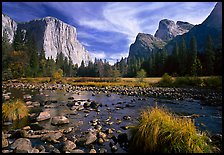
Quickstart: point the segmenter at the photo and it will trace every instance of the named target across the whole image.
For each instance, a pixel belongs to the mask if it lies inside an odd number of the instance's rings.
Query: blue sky
[[[122,57],[127,57],[128,55],[130,44],[134,42],[136,37],[139,32],[146,33],[154,35],[158,27],[159,21],[166,18],[175,21],[186,21],[193,24],[199,24],[203,22],[215,6],[216,2],[2,2],[2,12],[6,14],[18,22],[26,22],[31,20],[48,16],[53,16],[77,28],[78,40],[82,43],[92,56],[98,58],[107,59],[111,64]]]

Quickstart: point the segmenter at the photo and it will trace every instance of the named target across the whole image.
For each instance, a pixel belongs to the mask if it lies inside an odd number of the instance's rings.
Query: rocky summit
[[[9,17],[3,14],[2,15],[2,31],[6,32],[11,43],[12,43],[15,36],[16,32],[21,31],[26,35],[27,33],[28,32],[33,35],[36,42],[37,48],[39,53],[42,49],[46,52],[45,53],[46,58],[51,58],[51,57],[55,60],[58,53],[62,52],[67,58],[71,58],[73,64],[78,64],[79,67],[81,64],[82,59],[86,65],[91,60],[90,56],[88,52],[80,42],[78,41],[77,36],[76,28],[75,27],[65,23],[58,19],[53,17],[47,17],[30,21],[30,22],[21,23],[17,23]]]
[[[199,53],[203,52],[205,47],[206,39],[207,41],[208,36],[210,36],[213,42],[214,49],[215,48],[223,47],[222,46],[222,2],[218,2],[210,14],[201,24],[197,25],[196,25],[186,33],[185,33],[174,38],[165,46],[166,50],[170,53],[174,50],[172,49],[174,48],[176,43],[180,43],[184,37],[187,47],[189,47],[191,38],[194,36],[196,38],[197,42],[197,49]]]
[[[158,38],[157,38],[150,34],[140,33],[139,33],[136,38],[135,42],[132,44],[131,44],[129,52],[129,58],[133,56],[145,58],[148,58],[151,54],[152,51],[155,50],[161,49],[165,44],[165,42]]]
[[[159,27],[155,34],[155,37],[162,39],[164,41],[168,41],[172,39],[178,35],[181,35],[187,32],[192,28],[193,28],[194,25],[190,24],[191,23],[181,21],[177,21],[177,23],[174,22],[174,21],[166,19],[164,19],[159,22]]]

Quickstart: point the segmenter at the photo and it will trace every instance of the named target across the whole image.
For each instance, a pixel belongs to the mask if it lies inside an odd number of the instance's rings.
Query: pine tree
[[[214,71],[214,65],[215,55],[213,47],[212,39],[210,35],[209,35],[206,41],[205,54],[205,66],[204,64],[205,68],[205,73],[208,75],[213,75]]]
[[[198,70],[197,68],[199,64],[198,65],[199,61],[198,63],[199,60],[197,58],[197,45],[196,38],[194,37],[192,37],[190,43],[190,50],[189,61],[189,65],[190,71],[188,71],[190,74],[196,76],[197,74],[197,70]]]
[[[185,75],[187,70],[187,63],[188,65],[187,58],[187,49],[185,40],[182,36],[182,38],[179,48],[180,46],[180,51],[179,55],[180,55],[178,60],[179,60],[180,73],[181,75]]]

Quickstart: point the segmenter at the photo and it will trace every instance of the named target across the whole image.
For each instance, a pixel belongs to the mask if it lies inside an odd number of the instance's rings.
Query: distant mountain
[[[163,48],[165,44],[165,42],[158,38],[157,38],[150,34],[139,33],[136,38],[135,42],[132,44],[131,45],[129,51],[129,56],[127,57],[133,57],[133,56],[137,57],[146,58],[144,59],[148,58],[153,50],[155,51],[156,50]]]
[[[197,41],[197,45],[198,51],[199,53],[204,51],[206,41],[209,35],[211,36],[213,43],[214,47],[221,47],[222,45],[222,2],[218,2],[210,14],[205,20],[202,24],[197,25],[193,27],[190,31],[182,35],[178,36],[177,36],[166,45],[165,47],[170,54],[172,52],[176,42],[178,43],[182,40],[182,36],[184,38],[186,43],[187,47],[189,47],[191,38],[194,36],[195,37]]]
[[[9,42],[12,43],[14,38],[15,32],[16,34],[17,27],[17,23],[12,19],[11,18],[4,14],[2,14],[2,37],[4,32],[8,35]]]
[[[190,23],[181,21],[177,21],[176,25],[175,22],[171,20],[165,19],[164,19],[159,22],[159,27],[154,36],[158,38],[162,39],[162,40],[167,42],[167,41],[171,40],[178,35],[181,35],[187,32],[192,28],[195,26],[191,24]]]
[[[51,57],[56,60],[57,53],[58,53],[62,52],[65,56],[69,58],[70,57],[74,65],[75,64],[77,63],[80,67],[82,59],[86,64],[91,60],[90,56],[88,52],[84,47],[78,40],[77,37],[76,28],[57,19],[58,18],[50,17],[46,17],[41,19],[33,20],[29,22],[21,23],[17,23],[7,16],[2,14],[2,32],[4,31],[8,34],[11,44],[13,40],[16,32],[16,30],[22,31],[26,34],[28,32],[33,35],[36,41],[36,44],[39,52],[43,49],[44,49],[46,58]]]

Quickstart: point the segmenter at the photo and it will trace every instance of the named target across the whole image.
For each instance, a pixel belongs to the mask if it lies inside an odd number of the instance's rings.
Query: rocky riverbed
[[[3,91],[3,101],[9,100],[15,98],[20,98],[25,101],[26,105],[30,110],[29,118],[15,122],[3,122],[2,143],[2,153],[16,152],[33,153],[45,152],[56,153],[112,153],[110,152],[123,153],[128,152],[128,141],[130,138],[130,134],[129,130],[131,126],[137,123],[137,118],[141,110],[151,106],[164,106],[183,117],[190,117],[195,120],[196,126],[201,130],[208,131],[211,136],[211,140],[219,145],[222,140],[222,95],[221,91],[217,91],[205,89],[200,90],[193,88],[157,88],[151,87],[147,88],[133,87],[105,87],[101,88],[95,87],[79,87],[66,84],[43,84],[3,83],[2,87]]]

